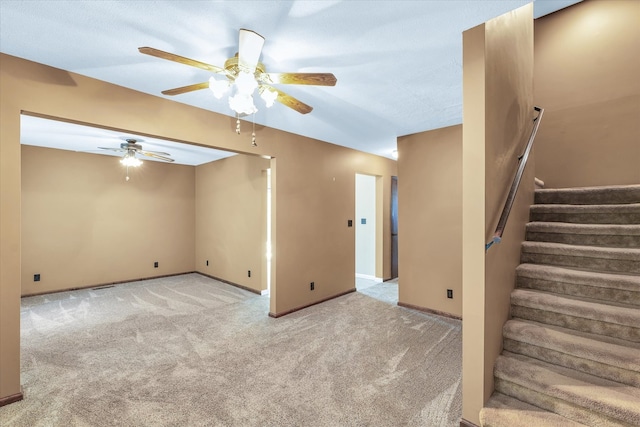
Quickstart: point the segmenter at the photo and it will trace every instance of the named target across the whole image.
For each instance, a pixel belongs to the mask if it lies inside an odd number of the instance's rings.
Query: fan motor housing
[[[133,142],[124,142],[126,143],[121,143],[120,146],[122,149],[131,150],[141,150],[142,148],[142,146]]]
[[[238,63],[238,53],[236,53],[235,56],[230,58],[225,61],[224,67],[227,72],[227,79],[234,80],[242,69]],[[254,72],[254,76],[258,79],[260,79],[262,75],[266,73],[266,67],[260,62],[256,63],[256,68]]]

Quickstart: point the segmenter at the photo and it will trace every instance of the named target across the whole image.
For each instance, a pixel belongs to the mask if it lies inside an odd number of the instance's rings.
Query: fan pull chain
[[[126,169],[126,176],[125,180],[128,182],[130,179],[128,171],[129,171],[129,167],[127,164]]]
[[[237,114],[236,127],[236,132],[239,136],[240,132],[240,123],[239,114]]]
[[[252,145],[253,147],[257,147],[255,131],[255,111],[253,114],[253,123],[252,140]]]

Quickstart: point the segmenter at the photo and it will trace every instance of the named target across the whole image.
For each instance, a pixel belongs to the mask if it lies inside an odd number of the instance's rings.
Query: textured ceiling
[[[314,107],[310,114],[302,115],[278,103],[268,110],[259,104],[255,123],[388,157],[395,148],[397,137],[462,122],[462,32],[529,2],[525,0],[373,1],[83,1],[22,1],[0,0],[0,52],[13,55],[162,97],[161,90],[207,81],[210,75],[207,71],[140,54],[137,47],[148,46],[219,66],[236,53],[240,27],[254,30],[266,38],[261,59],[269,72],[332,72],[338,79],[336,87],[277,85],[280,89]],[[166,98],[233,117],[225,99],[217,100],[206,90]],[[535,16],[538,17],[578,2],[574,0],[537,0],[534,4]]]

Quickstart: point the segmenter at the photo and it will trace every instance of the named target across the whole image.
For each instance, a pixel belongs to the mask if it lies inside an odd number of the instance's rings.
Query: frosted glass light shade
[[[252,114],[258,111],[254,104],[252,96],[249,94],[245,94],[239,93],[229,98],[229,105],[231,109],[239,114]]]
[[[252,74],[242,71],[238,73],[238,75],[235,80],[235,84],[237,88],[238,94],[251,95],[256,88],[257,88],[258,84],[255,78]]]
[[[267,108],[271,107],[274,103],[278,95],[277,92],[273,91],[269,89],[265,89],[261,91],[261,96],[265,103]]]
[[[221,99],[222,97],[227,91],[229,87],[229,80],[217,80],[213,77],[210,77],[209,82],[209,88],[217,99]]]
[[[143,162],[139,159],[135,157],[135,154],[129,153],[128,153],[119,161],[125,166],[132,167],[136,167],[140,166]]]

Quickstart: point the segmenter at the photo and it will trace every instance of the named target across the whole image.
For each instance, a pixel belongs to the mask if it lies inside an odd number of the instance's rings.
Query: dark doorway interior
[[[392,176],[391,179],[391,279],[394,279],[398,277],[398,195],[397,191],[398,187],[398,180],[397,176]]]

